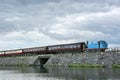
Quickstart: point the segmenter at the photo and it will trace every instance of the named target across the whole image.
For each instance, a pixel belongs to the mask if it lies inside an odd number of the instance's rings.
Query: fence
[[[120,47],[109,47],[106,51],[118,52],[120,52]]]

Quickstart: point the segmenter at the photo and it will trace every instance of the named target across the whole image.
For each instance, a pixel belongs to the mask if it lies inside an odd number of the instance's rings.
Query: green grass
[[[103,65],[99,64],[70,64],[69,67],[98,67],[96,68],[101,67],[99,68],[105,67]]]
[[[114,64],[113,63],[112,68],[120,68],[120,64]]]

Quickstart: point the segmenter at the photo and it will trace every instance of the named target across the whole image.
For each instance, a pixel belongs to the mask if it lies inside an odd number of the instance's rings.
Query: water
[[[58,67],[41,68],[39,67],[23,67],[25,68],[17,67],[0,67],[0,80],[120,80],[120,69],[116,69],[100,68],[72,68]]]

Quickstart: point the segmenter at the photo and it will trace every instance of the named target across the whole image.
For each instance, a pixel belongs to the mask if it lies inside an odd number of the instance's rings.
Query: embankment
[[[101,52],[97,52],[95,53],[65,53],[57,54],[51,57],[45,65],[48,66],[91,66],[91,64],[94,68],[94,66],[103,67],[120,67],[120,53],[118,52],[104,52],[106,53]]]
[[[45,56],[44,57],[40,55],[34,56],[23,56],[19,57],[21,56],[14,57],[16,56],[12,57],[0,57],[0,65],[3,66],[11,66],[15,65],[19,66],[24,65],[38,65],[42,64],[42,66],[44,62],[45,66],[68,66],[66,67],[71,66],[76,66],[83,65],[81,66],[85,65],[83,66],[88,65],[86,66],[90,65],[97,66],[112,67],[115,66],[120,67],[120,52],[104,52],[106,53],[101,52],[98,52],[94,53],[62,53],[51,55],[50,56],[47,60]]]

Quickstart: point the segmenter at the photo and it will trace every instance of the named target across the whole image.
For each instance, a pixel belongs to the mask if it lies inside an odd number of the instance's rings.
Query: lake
[[[71,68],[69,67],[70,68],[64,67],[46,67],[48,68],[42,67],[42,68],[38,66],[39,67],[11,67],[13,66],[6,67],[2,66],[1,68],[0,66],[0,80],[120,80],[120,70],[119,68],[115,69],[105,68]]]

